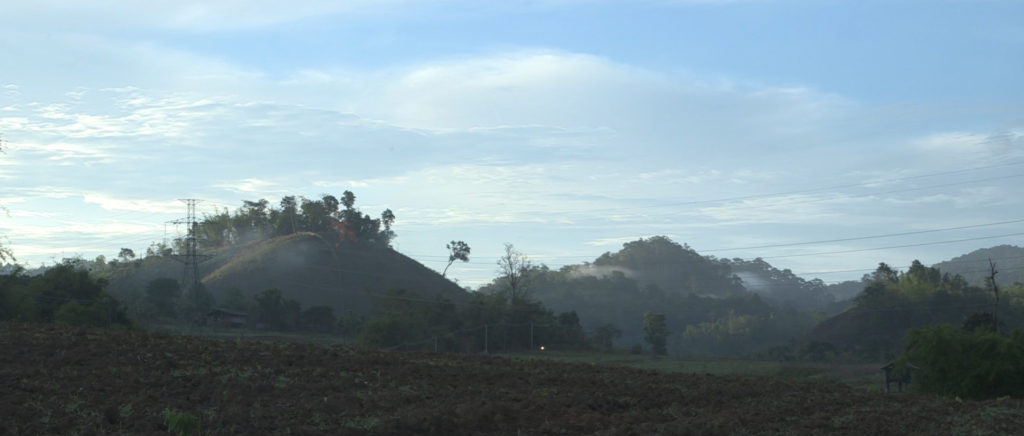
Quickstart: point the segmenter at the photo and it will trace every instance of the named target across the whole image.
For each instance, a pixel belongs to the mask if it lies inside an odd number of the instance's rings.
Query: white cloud
[[[129,211],[159,213],[179,213],[182,209],[182,203],[179,201],[159,201],[139,199],[116,198],[109,195],[94,193],[83,194],[83,201],[86,203],[96,204],[105,210],[116,211]]]
[[[52,28],[65,29],[113,30],[118,29],[142,30],[152,28],[198,32],[226,31],[264,27],[299,21],[310,18],[344,14],[355,14],[390,10],[407,2],[402,0],[354,0],[338,1],[316,0],[295,0],[284,2],[273,0],[151,0],[144,2],[106,0],[85,2],[70,0],[38,0],[30,2],[19,2],[6,5],[7,25],[19,26],[26,22],[44,23]]]

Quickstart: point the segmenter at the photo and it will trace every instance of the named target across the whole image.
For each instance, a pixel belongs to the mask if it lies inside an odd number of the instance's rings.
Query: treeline
[[[925,266],[915,259],[908,271],[898,272],[882,262],[871,276],[863,291],[857,297],[853,308],[820,324],[809,336],[809,340],[817,342],[835,356],[845,355],[852,358],[873,361],[889,361],[901,353],[905,333],[911,329],[936,325],[971,326],[985,313],[997,313],[1002,329],[1024,328],[1024,286],[1019,283],[1003,288],[997,304],[992,287],[972,286],[959,274],[943,273],[939,268]]]
[[[543,345],[556,348],[579,349],[592,345],[601,348],[610,344],[610,337],[617,334],[617,329],[609,327],[587,338],[576,313],[571,311],[556,314],[537,302],[526,299],[510,299],[506,293],[477,293],[468,301],[454,301],[443,296],[424,297],[413,291],[401,290],[371,295],[376,301],[374,312],[367,315],[355,313],[336,314],[330,306],[303,307],[298,301],[289,298],[275,287],[248,297],[238,288],[229,288],[213,294],[201,289],[198,294],[185,295],[175,279],[162,278],[151,281],[146,287],[141,300],[129,302],[131,316],[152,326],[188,323],[210,327],[232,327],[275,332],[303,332],[335,335],[367,347],[378,348],[425,349],[456,352],[513,351]]]
[[[363,213],[355,206],[356,196],[346,189],[340,199],[332,195],[324,195],[319,199],[309,199],[304,197],[284,196],[275,208],[265,199],[254,201],[244,201],[241,207],[232,212],[225,210],[205,216],[194,231],[201,248],[213,248],[302,232],[318,233],[339,243],[343,242],[389,246],[396,235],[391,229],[396,217],[390,209],[384,210],[378,219]]]
[[[9,274],[0,275],[0,320],[12,320],[38,322],[51,322],[77,326],[120,327],[127,328],[133,325],[127,315],[126,307],[119,301],[107,294],[104,290],[107,284],[105,280],[93,278],[80,261],[66,260],[34,276],[26,275],[19,267]]]

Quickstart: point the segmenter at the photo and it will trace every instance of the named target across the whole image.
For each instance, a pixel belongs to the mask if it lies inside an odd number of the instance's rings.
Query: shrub
[[[60,306],[54,315],[54,322],[58,324],[87,327],[104,327],[110,325],[110,317],[107,308],[99,304],[83,305],[73,301],[64,304]]]
[[[1003,335],[983,329],[967,331],[946,325],[911,330],[906,336],[904,350],[897,362],[898,366],[911,363],[919,368],[914,374],[913,388],[921,392],[977,399],[995,398],[1005,396],[1024,397],[1024,330],[1017,329],[1008,335]]]
[[[167,426],[168,432],[181,436],[189,436],[195,434],[201,434],[200,419],[192,414],[187,412],[165,409],[163,412],[164,421]]]

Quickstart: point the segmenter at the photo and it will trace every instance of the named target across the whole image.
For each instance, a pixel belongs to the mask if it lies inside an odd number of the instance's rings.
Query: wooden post
[[[489,354],[488,337],[488,325],[485,324],[485,354]]]
[[[532,321],[530,324],[530,350],[532,351],[534,348],[534,325]]]

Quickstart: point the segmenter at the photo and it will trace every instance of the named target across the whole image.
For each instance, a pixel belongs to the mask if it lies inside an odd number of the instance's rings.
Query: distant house
[[[897,383],[898,392],[903,392],[904,388],[904,385],[909,385],[912,380],[912,371],[920,369],[909,362],[899,369],[894,361],[881,368],[884,378],[884,391],[889,394],[891,383]]]
[[[212,308],[206,315],[207,324],[211,324],[215,326],[224,327],[243,327],[247,325],[248,321],[248,315],[247,313],[221,308]]]

